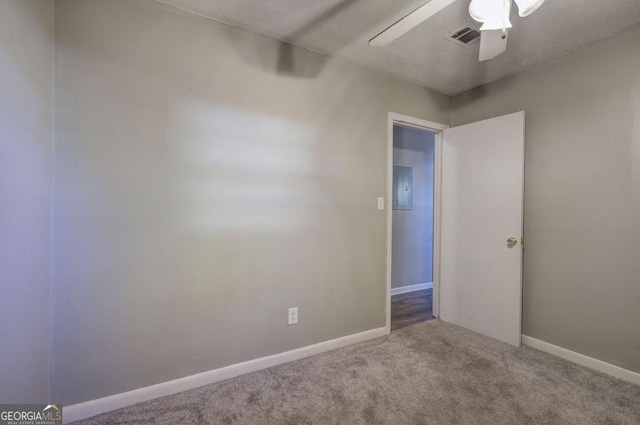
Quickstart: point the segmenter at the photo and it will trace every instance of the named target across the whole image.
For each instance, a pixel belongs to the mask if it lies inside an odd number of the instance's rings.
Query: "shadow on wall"
[[[317,76],[326,61],[315,61],[316,67],[309,60],[301,61],[297,61],[292,44],[282,42],[279,47],[277,66],[276,70],[278,74],[290,75],[295,77],[312,78]],[[286,39],[293,41],[297,40],[315,29],[325,22],[334,18],[350,7],[363,0],[345,0],[333,6],[305,25],[287,36]]]
[[[310,51],[291,44],[303,38],[329,21],[344,13],[364,0],[345,0],[336,4],[304,25],[286,36],[284,41],[279,41],[278,52],[274,59],[269,49],[257,50],[255,42],[247,43],[239,43],[237,37],[230,37],[229,41],[234,44],[240,54],[247,64],[257,66],[265,70],[273,71],[277,74],[297,78],[315,78],[322,70],[327,63],[325,59]],[[341,48],[359,38],[360,34],[355,34],[350,38],[342,38],[341,43]]]
[[[0,67],[6,67],[5,72],[11,71],[13,76],[28,85],[32,86],[31,88],[41,95],[43,93],[51,90],[50,86],[51,82],[47,80],[36,80],[30,79],[18,71],[24,66],[26,70],[34,65],[28,62],[28,58],[22,49],[17,49],[7,48],[11,42],[8,39],[6,43],[0,43]],[[23,2],[20,7],[24,12],[24,16],[28,16],[32,19],[37,20],[38,24],[29,28],[32,33],[38,32],[39,39],[44,40],[48,37],[47,31],[52,24],[46,20],[49,17],[42,13],[41,7],[32,2]],[[9,19],[8,15],[0,18],[0,25],[4,25],[3,19]],[[6,76],[2,76],[4,77],[6,82]]]

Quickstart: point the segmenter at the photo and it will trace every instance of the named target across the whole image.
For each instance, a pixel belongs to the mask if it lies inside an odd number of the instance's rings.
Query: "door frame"
[[[393,214],[392,206],[393,182],[393,129],[395,125],[429,131],[434,133],[435,139],[434,162],[434,175],[433,256],[433,303],[432,308],[434,317],[439,317],[440,271],[441,202],[442,188],[442,132],[450,126],[392,112],[388,113],[387,169],[387,203],[386,268],[386,331],[387,335],[391,333],[391,282],[392,250]]]

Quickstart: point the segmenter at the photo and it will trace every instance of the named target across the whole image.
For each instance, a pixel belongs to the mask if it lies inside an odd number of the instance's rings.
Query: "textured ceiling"
[[[459,0],[385,48],[373,48],[368,45],[368,40],[397,20],[423,4],[425,0],[157,0],[164,3],[303,47],[450,95],[454,95],[536,65],[603,39],[640,22],[640,0],[548,0],[533,14],[525,18],[518,17],[515,6],[510,17],[514,27],[510,31],[507,52],[495,59],[482,63],[477,61],[478,47],[465,48],[445,40],[446,35],[464,25],[478,29],[479,24],[472,20],[468,13],[469,0]]]

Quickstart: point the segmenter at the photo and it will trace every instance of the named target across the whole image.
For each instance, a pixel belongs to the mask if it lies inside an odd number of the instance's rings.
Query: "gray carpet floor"
[[[388,336],[174,395],[142,403],[77,422],[77,425],[127,424],[270,424],[295,425],[318,424],[439,424],[557,424],[561,425],[620,424],[640,425],[640,387],[608,376],[527,347],[515,348],[456,326],[433,320],[398,330]]]

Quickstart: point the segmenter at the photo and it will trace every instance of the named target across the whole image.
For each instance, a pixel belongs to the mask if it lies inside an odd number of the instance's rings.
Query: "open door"
[[[442,161],[440,298],[440,319],[516,346],[521,344],[522,286],[522,252],[524,159],[524,111],[449,129],[443,130]]]

